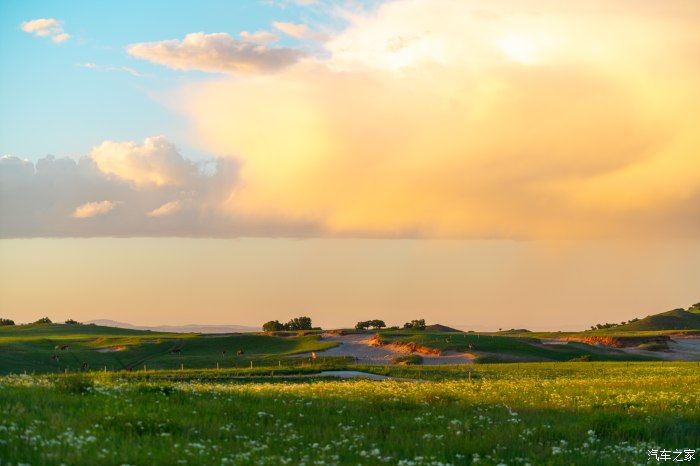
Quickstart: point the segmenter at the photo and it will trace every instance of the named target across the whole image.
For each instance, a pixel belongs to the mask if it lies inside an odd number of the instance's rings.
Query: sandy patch
[[[116,352],[123,351],[127,348],[126,347],[122,345],[111,346],[113,347],[101,348],[96,351],[98,352],[103,353]]]
[[[619,348],[623,351],[627,353],[654,357],[666,360],[689,361],[700,361],[700,337],[673,337],[668,343],[669,351],[651,351],[634,348]]]
[[[397,345],[389,345],[377,346],[373,345],[374,335],[361,334],[338,335],[334,334],[322,334],[323,341],[338,342],[338,346],[316,353],[325,356],[338,356],[355,358],[358,364],[386,365],[391,364],[394,357],[409,354],[407,350]],[[475,356],[471,354],[446,351],[438,355],[422,355],[424,365],[471,364]],[[299,357],[310,357],[310,352],[296,356]]]

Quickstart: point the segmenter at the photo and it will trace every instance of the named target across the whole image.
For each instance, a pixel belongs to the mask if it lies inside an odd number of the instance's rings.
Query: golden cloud
[[[667,234],[660,220],[682,223],[676,234],[698,234],[700,226],[687,218],[700,193],[700,93],[698,7],[679,1],[674,14],[660,17],[654,5],[642,5],[622,16],[624,2],[554,4],[534,1],[527,10],[518,2],[485,12],[473,1],[396,0],[385,5],[372,14],[351,17],[348,29],[327,43],[330,59],[298,64],[274,75],[196,84],[183,91],[183,105],[206,147],[218,155],[234,155],[241,163],[240,180],[226,204],[231,212],[320,222],[330,234],[409,235],[445,237],[552,237]]]

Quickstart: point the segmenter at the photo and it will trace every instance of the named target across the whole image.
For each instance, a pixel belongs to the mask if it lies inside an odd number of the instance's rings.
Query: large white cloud
[[[232,160],[216,159],[214,173],[181,156],[175,147],[162,137],[152,137],[139,144],[132,142],[106,142],[94,148],[89,155],[77,160],[47,156],[35,164],[12,156],[0,157],[0,237],[75,236],[152,236],[174,235],[183,236],[240,236],[288,234],[292,235],[307,234],[316,230],[310,223],[290,222],[274,218],[235,216],[221,206],[236,193],[238,168]]]
[[[255,35],[247,35],[244,41],[235,39],[226,33],[206,34],[202,32],[187,34],[183,40],[167,40],[155,42],[131,44],[128,48],[128,53],[135,57],[180,70],[196,70],[243,74],[272,73],[280,70],[296,62],[306,55],[302,51],[283,47],[271,47],[258,43],[250,41]],[[272,39],[266,35],[265,40]]]
[[[700,149],[700,68],[696,51],[700,46],[700,9],[696,2],[674,1],[674,11],[660,18],[658,5],[644,2],[630,9],[628,2],[501,2],[484,6],[483,2],[455,0],[398,0],[385,3],[370,13],[348,15],[349,27],[326,43],[328,58],[305,62],[274,75],[201,83],[183,91],[182,109],[191,116],[202,141],[214,154],[235,154],[241,162],[241,190],[227,203],[232,211],[249,214],[272,213],[320,222],[330,234],[413,235],[452,237],[552,237],[666,235],[699,235],[700,166],[695,155]]]

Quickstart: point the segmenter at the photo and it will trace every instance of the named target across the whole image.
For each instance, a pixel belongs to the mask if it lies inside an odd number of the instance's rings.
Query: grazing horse
[[[245,354],[243,353],[245,353],[243,349],[238,349],[237,351],[237,355],[240,356]]]
[[[53,353],[51,356],[51,360],[53,361],[57,361],[59,360],[59,356],[57,354]]]
[[[171,350],[171,353],[175,354],[182,355],[181,350],[181,348],[175,348]]]
[[[65,344],[66,345],[56,345],[54,349],[57,350],[62,350],[60,351],[67,350],[69,347],[69,345]]]
[[[221,357],[224,358],[225,358],[225,355],[226,357],[227,352],[226,350],[222,350],[220,353]]]

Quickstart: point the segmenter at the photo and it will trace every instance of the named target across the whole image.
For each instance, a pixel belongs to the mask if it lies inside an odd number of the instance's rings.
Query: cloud
[[[485,11],[482,3],[445,0],[399,0],[386,3],[370,13],[349,15],[349,27],[326,43],[327,59],[305,62],[274,75],[196,84],[181,91],[181,108],[191,117],[200,139],[213,154],[235,154],[240,164],[241,189],[226,204],[233,213],[277,215],[320,223],[329,235],[420,236],[474,238],[555,238],[617,236],[700,235],[700,166],[695,155],[700,151],[700,105],[698,51],[700,36],[688,18],[700,18],[694,4],[679,2],[677,13],[659,18],[656,6],[644,3],[626,14],[625,2],[574,2],[561,5],[537,1],[528,9],[518,2],[498,3]]]
[[[298,23],[274,21],[273,23],[273,27],[291,37],[301,40],[310,40],[323,41],[328,39],[328,35],[312,31],[310,29],[306,24]]]
[[[79,63],[75,66],[91,70],[99,71],[122,72],[129,74],[135,77],[144,77],[145,75],[133,68],[125,66],[99,65],[95,63],[89,62],[84,63]]]
[[[113,210],[118,205],[114,202],[106,200],[103,201],[95,202],[89,202],[79,206],[73,211],[72,217],[80,219],[89,218],[106,214]]]
[[[161,217],[174,214],[180,211],[182,207],[181,201],[172,201],[164,204],[149,212],[147,216],[154,217]]]
[[[258,31],[251,33],[247,31],[241,31],[240,34],[244,41],[251,42],[275,42],[279,40],[279,36],[268,31]]]
[[[182,157],[173,145],[163,136],[145,138],[144,143],[106,141],[91,150],[90,157],[100,171],[105,174],[114,175],[139,187],[150,186],[185,186],[193,178],[197,176],[197,167]]]
[[[70,39],[70,35],[64,32],[62,24],[59,20],[52,18],[40,18],[38,19],[30,20],[22,23],[21,27],[23,31],[32,34],[34,34],[40,37],[50,37],[54,43],[61,43]]]
[[[35,165],[11,156],[0,159],[0,230],[1,236],[128,235],[237,236],[332,236],[490,238],[700,237],[700,89],[698,3],[679,1],[671,12],[653,2],[597,1],[550,2],[535,0],[527,7],[515,0],[489,4],[460,0],[393,0],[365,13],[346,13],[347,27],[322,45],[325,52],[287,67],[269,61],[271,48],[216,34],[134,46],[153,61],[181,69],[232,72],[238,76],[190,83],[171,96],[192,124],[192,131],[202,147],[218,157],[213,175],[183,156],[161,136],[138,143],[105,141],[78,161],[46,157]],[[120,203],[119,208],[85,223],[70,217],[76,206],[105,199]],[[261,55],[248,56],[248,47],[262,47]],[[244,73],[239,62],[255,63]]]
[[[244,74],[266,74],[276,72],[295,63],[306,55],[302,51],[283,47],[270,47],[257,43],[237,40],[225,33],[204,34],[200,32],[187,34],[183,40],[168,40],[156,42],[131,44],[127,49],[130,55],[175,69]]]
[[[95,147],[90,154],[77,160],[47,156],[34,163],[9,155],[0,157],[0,237],[131,236],[188,236],[225,237],[248,236],[299,236],[314,234],[318,228],[309,222],[299,222],[281,217],[236,215],[223,208],[229,198],[235,197],[238,186],[238,168],[234,160],[219,159],[196,163],[181,156],[176,147],[162,137],[151,137],[142,142],[106,142]]]

